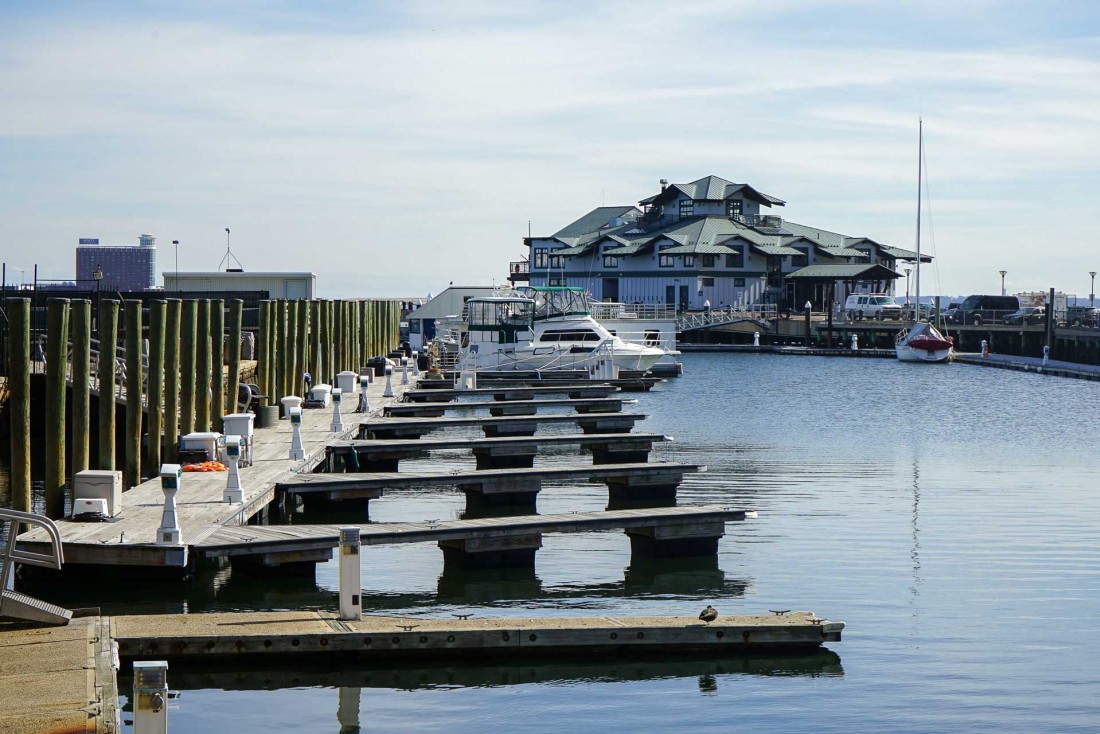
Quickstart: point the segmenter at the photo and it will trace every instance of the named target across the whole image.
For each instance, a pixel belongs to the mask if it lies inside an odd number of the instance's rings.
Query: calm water
[[[628,541],[621,533],[546,535],[534,576],[500,579],[441,577],[441,554],[433,543],[364,549],[365,611],[413,615],[534,616],[620,614],[694,614],[708,601],[724,613],[756,613],[775,608],[807,609],[848,623],[844,639],[819,656],[777,659],[590,661],[521,666],[170,673],[170,686],[185,689],[170,713],[172,732],[236,731],[347,731],[357,704],[362,731],[641,731],[861,732],[1096,732],[1100,726],[1100,515],[1100,451],[1092,421],[1100,412],[1100,384],[964,366],[902,365],[892,361],[740,355],[685,355],[686,376],[640,398],[633,410],[651,415],[638,429],[676,436],[659,458],[708,464],[708,473],[686,479],[679,502],[756,508],[760,519],[728,526],[717,568],[631,568]],[[113,592],[114,603],[156,609],[335,608],[336,563],[320,565],[316,580],[255,583],[222,571],[205,574],[189,586]],[[463,510],[462,494],[423,489],[372,502],[373,521],[455,517]],[[543,488],[539,511],[600,510],[607,501],[601,484]],[[69,601],[113,606],[100,592],[84,588]],[[443,469],[466,462],[458,453],[432,465]],[[544,461],[570,461],[564,452]]]

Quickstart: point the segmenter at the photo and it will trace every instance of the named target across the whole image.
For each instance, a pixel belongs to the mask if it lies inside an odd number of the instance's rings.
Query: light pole
[[[1002,296],[1006,295],[1005,282],[1005,278],[1007,271],[1005,270],[1000,270],[999,272],[1001,279],[1001,294]]]
[[[1094,305],[1094,290],[1095,277],[1097,273],[1096,271],[1090,271],[1090,276],[1091,280],[1090,287],[1090,308]]]
[[[98,337],[98,313],[100,301],[100,288],[103,277],[103,271],[98,263],[92,275],[96,285],[95,309],[96,327],[97,339]]]
[[[909,304],[910,279],[910,275],[913,269],[908,267],[904,269],[906,277],[906,289],[905,302],[908,307]]]
[[[178,274],[178,250],[179,240],[172,240],[175,250],[175,276],[177,292],[181,289],[179,287]]]

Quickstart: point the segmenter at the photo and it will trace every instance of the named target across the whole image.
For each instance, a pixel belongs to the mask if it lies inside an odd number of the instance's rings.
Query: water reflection
[[[667,655],[624,659],[614,658],[557,658],[553,660],[518,662],[493,662],[477,665],[455,665],[444,663],[406,665],[366,662],[343,666],[302,664],[298,662],[284,667],[266,665],[249,669],[235,664],[232,670],[219,666],[172,665],[169,684],[175,689],[268,690],[309,687],[344,688],[350,692],[340,698],[341,709],[350,712],[357,708],[358,698],[355,691],[364,687],[408,690],[462,687],[495,687],[537,683],[582,683],[634,681],[672,678],[695,677],[717,691],[723,676],[736,675],[803,677],[842,676],[844,672],[838,654],[823,649],[809,654],[768,656],[689,656],[671,660]],[[132,682],[120,674],[120,690],[130,690]]]

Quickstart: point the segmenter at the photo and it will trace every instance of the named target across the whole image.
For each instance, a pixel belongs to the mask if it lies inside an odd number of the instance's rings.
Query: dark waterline
[[[684,357],[688,374],[641,398],[636,410],[652,416],[639,430],[666,432],[677,440],[659,450],[661,459],[707,463],[709,472],[685,480],[680,503],[755,507],[760,519],[728,527],[716,568],[631,568],[628,542],[620,532],[545,536],[535,575],[502,578],[442,577],[440,552],[431,544],[368,548],[362,564],[367,612],[413,615],[527,616],[696,613],[708,601],[725,613],[754,613],[773,608],[809,609],[849,624],[844,640],[822,658],[769,661],[570,661],[561,665],[322,671],[184,671],[169,684],[187,689],[170,716],[174,732],[237,731],[338,731],[337,706],[358,700],[363,730],[558,732],[565,726],[577,730],[813,732],[1082,732],[1100,729],[1100,678],[1092,659],[1100,644],[1100,532],[1100,462],[1088,438],[1100,405],[1100,385],[958,365],[903,365],[892,361],[693,354]],[[72,605],[109,604],[151,610],[335,608],[336,566],[321,564],[315,581],[255,581],[212,570],[186,587],[113,584],[70,591]],[[376,522],[457,517],[462,494],[428,489],[388,495],[370,508]],[[607,493],[602,484],[548,486],[538,500],[541,513],[603,509]],[[469,464],[459,453],[419,463],[437,470]],[[539,462],[575,461],[566,450]]]

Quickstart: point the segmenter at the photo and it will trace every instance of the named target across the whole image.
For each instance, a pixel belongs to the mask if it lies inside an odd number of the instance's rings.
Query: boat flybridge
[[[659,347],[627,341],[611,333],[592,317],[588,294],[579,287],[525,287],[500,295],[470,298],[466,303],[460,359],[468,369],[489,370],[525,370],[584,369],[598,377],[615,376],[619,370],[645,372],[667,353]]]

